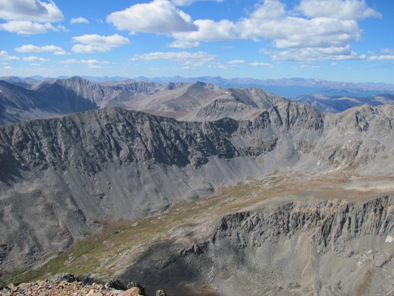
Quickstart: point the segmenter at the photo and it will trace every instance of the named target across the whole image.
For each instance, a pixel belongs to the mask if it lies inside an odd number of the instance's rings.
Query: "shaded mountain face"
[[[56,117],[62,115],[89,110],[97,109],[98,107],[95,102],[84,97],[73,90],[68,89],[57,82],[44,82],[40,83],[37,89],[29,90],[19,86],[8,83],[4,81],[0,81],[0,125],[4,125],[22,121],[44,118]],[[76,87],[76,90],[81,89]]]

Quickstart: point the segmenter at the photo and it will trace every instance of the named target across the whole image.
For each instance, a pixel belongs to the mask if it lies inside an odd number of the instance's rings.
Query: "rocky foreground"
[[[49,296],[127,296],[132,296],[145,295],[145,289],[137,282],[131,282],[125,288],[119,281],[111,281],[105,284],[92,283],[88,284],[78,280],[72,274],[61,274],[48,279],[27,283],[23,283],[19,285],[10,284],[4,287],[0,291],[0,296],[13,295],[17,296],[22,295]],[[165,292],[161,290],[156,291],[156,296],[166,296]]]

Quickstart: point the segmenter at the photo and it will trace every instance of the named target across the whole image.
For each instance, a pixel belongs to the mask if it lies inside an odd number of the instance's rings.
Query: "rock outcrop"
[[[310,295],[314,294],[333,295],[391,295],[394,290],[394,247],[394,198],[390,195],[364,201],[352,202],[338,199],[288,202],[268,201],[259,207],[227,215],[216,222],[190,227],[186,233],[175,235],[168,239],[152,245],[120,278],[126,281],[131,277],[137,277],[142,280],[149,280],[150,285],[171,288],[189,285],[196,282],[206,283],[217,287],[220,295]]]

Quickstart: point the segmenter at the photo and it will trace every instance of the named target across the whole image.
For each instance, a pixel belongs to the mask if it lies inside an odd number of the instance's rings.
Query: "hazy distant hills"
[[[145,111],[152,114],[165,116],[185,120],[215,120],[227,117],[238,119],[243,118],[253,118],[264,105],[261,101],[273,102],[284,99],[268,93],[260,89],[232,89],[226,90],[219,87],[201,82],[189,83],[173,83],[161,84],[153,82],[138,82],[130,80],[119,82],[94,83],[79,77],[73,77],[68,79],[53,79],[36,82],[27,89],[23,87],[2,81],[0,85],[0,124],[4,125],[27,120],[53,117],[100,108],[107,106],[116,106],[131,110]]]
[[[174,83],[194,83],[198,81],[218,86],[222,88],[234,88],[239,87],[243,88],[258,87],[262,88],[267,91],[282,96],[292,98],[303,95],[310,95],[316,93],[323,94],[329,96],[353,96],[360,97],[371,96],[383,93],[394,94],[394,84],[376,83],[357,83],[339,82],[316,79],[298,78],[266,79],[244,78],[225,78],[218,76],[214,77],[210,76],[194,77],[189,78],[180,76],[168,77],[146,77],[142,76],[131,79],[127,77],[106,77],[80,76],[83,78],[95,83],[104,83],[109,81],[117,83],[125,81],[148,82],[153,82],[161,84]],[[18,84],[28,87],[40,81],[53,79],[40,76],[35,76],[24,78],[9,76],[4,77],[0,77],[0,79],[14,84]],[[62,76],[56,79],[68,79],[72,77]]]
[[[365,97],[345,96],[331,96],[320,94],[313,94],[311,95],[305,95],[297,97],[296,100],[305,103],[314,107],[321,111],[330,112],[341,112],[353,107],[360,106],[365,104],[375,106],[394,103],[394,94],[379,94],[372,96]]]
[[[188,79],[180,77],[152,79],[148,81],[144,78],[121,80],[123,77],[112,77],[96,78],[100,83],[77,77],[62,79],[42,79],[38,77],[28,78],[4,77],[0,84],[0,124],[4,125],[27,120],[53,117],[110,106],[116,106],[131,110],[145,111],[152,114],[172,117],[182,120],[215,120],[226,117],[237,119],[254,117],[262,106],[258,104],[261,98],[271,97],[272,101],[282,100],[280,96],[267,92],[270,88],[276,89],[280,93],[290,92],[299,101],[315,107],[321,111],[340,112],[352,107],[368,104],[374,106],[391,103],[393,102],[394,87],[387,85],[365,84],[367,85],[347,84],[307,79],[260,80],[246,79],[225,79],[218,77],[201,77],[201,81],[196,81],[192,78]],[[223,88],[232,84],[255,86],[246,88],[235,87],[231,88]],[[307,92],[300,95],[296,95],[301,92]],[[363,96],[367,93],[374,95]],[[337,91],[341,95],[334,95]]]

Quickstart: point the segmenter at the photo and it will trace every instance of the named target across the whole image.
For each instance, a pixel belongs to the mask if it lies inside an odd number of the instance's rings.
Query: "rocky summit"
[[[79,78],[41,82],[28,89],[6,83],[0,84],[3,113],[9,115],[11,108],[37,111],[37,120],[5,116],[0,132],[0,278],[4,284],[37,278],[43,279],[60,272],[72,272],[79,276],[91,277],[99,282],[115,279],[123,285],[135,280],[141,282],[149,295],[163,288],[170,295],[238,295],[389,295],[394,292],[393,255],[394,232],[393,141],[394,106],[389,104],[374,107],[366,105],[349,109],[341,113],[323,113],[313,107],[270,94],[258,88],[225,90],[205,83],[160,85],[152,83],[95,84]],[[6,98],[18,93],[22,103],[12,105]],[[57,96],[60,102],[47,104],[39,100]]]

